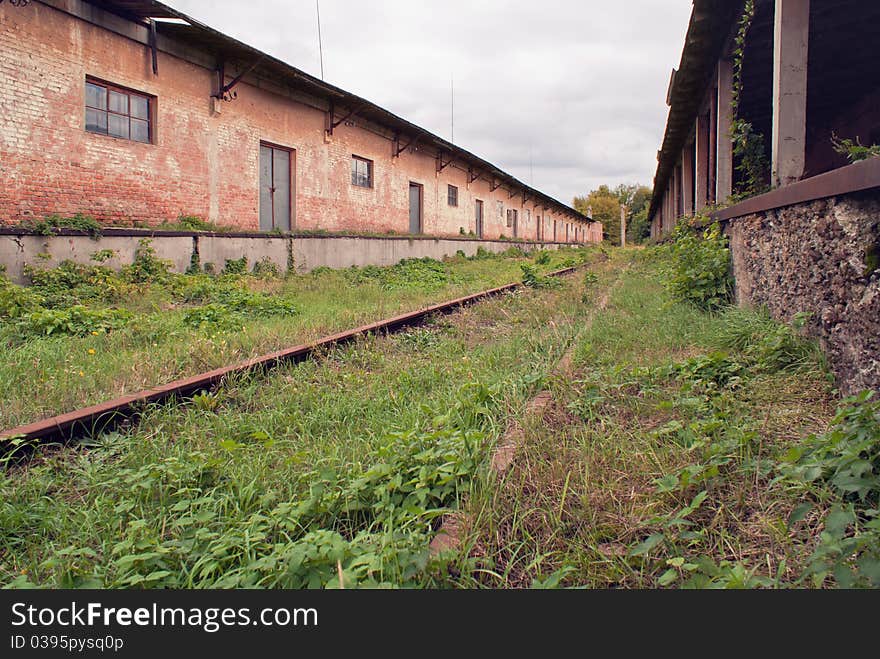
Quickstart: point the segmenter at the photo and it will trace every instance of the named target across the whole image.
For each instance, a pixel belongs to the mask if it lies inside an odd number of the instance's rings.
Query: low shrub
[[[779,468],[781,481],[803,492],[808,500],[794,511],[790,524],[803,519],[818,501],[830,505],[823,519],[823,530],[803,576],[819,588],[832,578],[840,588],[880,587],[880,401],[873,392],[865,392],[860,395],[846,400],[838,412],[829,431],[809,438],[789,451]]]
[[[103,333],[122,328],[128,323],[132,316],[129,311],[118,309],[105,309],[101,310],[89,309],[79,304],[68,309],[40,309],[23,316],[19,323],[19,328],[24,332],[46,336],[57,335],[69,335],[82,336],[94,333]]]
[[[686,302],[706,311],[717,310],[729,304],[731,300],[733,288],[730,270],[730,252],[727,239],[721,231],[720,226],[716,223],[702,230],[683,222],[679,224],[674,233],[672,243],[669,248],[670,265],[666,272],[666,284],[675,299]]]
[[[141,239],[135,253],[135,257],[132,264],[122,268],[120,275],[124,280],[138,284],[167,282],[172,265],[170,261],[158,258],[149,239]]]
[[[122,276],[106,266],[81,264],[66,260],[54,268],[41,269],[25,265],[24,273],[31,283],[32,290],[42,297],[44,306],[51,308],[62,308],[89,302],[117,303],[132,293],[132,286]]]
[[[541,275],[536,267],[530,264],[521,264],[521,269],[523,273],[522,283],[530,288],[541,289],[550,289],[562,286],[562,281],[557,278]]]
[[[18,225],[22,228],[43,235],[55,235],[59,229],[69,229],[87,232],[95,240],[101,237],[102,231],[102,226],[93,216],[78,213],[71,217],[66,217],[56,214],[51,215],[41,220],[25,220]]]

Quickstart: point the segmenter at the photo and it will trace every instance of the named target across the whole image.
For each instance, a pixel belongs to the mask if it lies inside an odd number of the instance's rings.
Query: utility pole
[[[626,217],[627,209],[626,205],[622,204],[621,205],[620,237],[621,239],[621,247],[626,247]]]
[[[451,134],[450,143],[454,144],[454,117],[455,107],[454,84],[454,72],[451,76]]]
[[[324,81],[324,70],[323,53],[322,40],[321,29],[320,8],[319,4],[320,0],[316,0],[317,29],[318,33],[319,56],[320,62],[321,80]]]

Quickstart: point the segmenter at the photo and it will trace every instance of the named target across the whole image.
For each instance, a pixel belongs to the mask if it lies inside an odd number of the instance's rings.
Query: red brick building
[[[526,185],[487,162],[365,100],[326,83],[220,33],[160,3],[147,0],[23,0],[0,2],[0,224],[46,215],[84,213],[117,225],[154,224],[186,214],[245,229],[360,231],[454,235],[471,232],[486,238],[509,237],[565,242],[601,242],[602,227],[567,206]]]

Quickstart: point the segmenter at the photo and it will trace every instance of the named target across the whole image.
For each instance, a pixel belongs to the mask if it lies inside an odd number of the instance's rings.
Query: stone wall
[[[788,321],[800,311],[812,314],[808,327],[809,333],[820,340],[843,393],[848,395],[864,389],[880,389],[880,261],[880,191],[871,191],[815,201],[733,219],[727,222],[726,233],[730,236],[737,296],[739,304],[766,307],[777,320]]]

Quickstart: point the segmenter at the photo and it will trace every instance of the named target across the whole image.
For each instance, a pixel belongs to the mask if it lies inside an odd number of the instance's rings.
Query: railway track
[[[31,445],[43,442],[56,442],[61,443],[111,430],[123,421],[136,417],[147,405],[160,403],[173,399],[185,400],[198,393],[215,387],[230,376],[270,370],[280,365],[305,361],[321,350],[344,344],[362,336],[379,333],[391,333],[418,325],[434,314],[447,314],[479,301],[521,288],[523,283],[512,283],[434,305],[418,310],[324,337],[314,342],[270,353],[229,366],[203,373],[39,421],[0,432],[0,454],[22,444]],[[548,276],[558,277],[571,273],[584,266],[575,266],[551,272]]]

